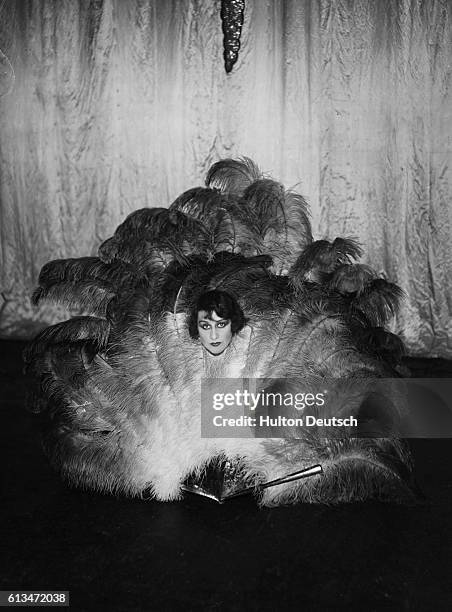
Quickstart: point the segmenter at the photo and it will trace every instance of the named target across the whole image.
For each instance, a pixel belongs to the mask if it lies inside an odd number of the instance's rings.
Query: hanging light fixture
[[[223,54],[226,73],[230,73],[238,58],[238,54],[240,49],[240,39],[244,18],[245,0],[221,0],[221,15],[223,35]]]

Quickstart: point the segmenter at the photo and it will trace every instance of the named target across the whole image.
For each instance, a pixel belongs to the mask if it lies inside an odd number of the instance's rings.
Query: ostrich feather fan
[[[77,307],[93,316],[81,316],[45,329],[26,350],[26,364],[37,380],[30,407],[41,421],[44,447],[52,463],[70,483],[99,490],[166,500],[181,499],[183,483],[199,476],[211,465],[227,461],[256,492],[260,503],[268,505],[304,502],[333,503],[371,498],[395,500],[413,498],[411,463],[404,445],[396,439],[380,437],[357,438],[350,427],[327,436],[320,428],[298,429],[286,438],[201,438],[201,379],[276,379],[283,388],[304,388],[328,379],[358,381],[359,393],[337,393],[328,415],[371,413],[368,394],[377,378],[393,375],[404,349],[401,340],[384,329],[403,295],[398,287],[380,278],[368,267],[353,263],[363,253],[354,239],[344,238],[313,242],[306,200],[263,175],[250,159],[220,160],[208,172],[205,186],[186,191],[169,207],[134,211],[100,247],[98,256],[54,261],[43,266],[34,302],[50,299]],[[188,334],[188,320],[199,295],[211,289],[222,289],[237,298],[247,322],[222,355],[213,356]],[[322,464],[323,474],[263,489],[258,486],[316,463]],[[394,421],[405,414],[403,402],[386,411]]]

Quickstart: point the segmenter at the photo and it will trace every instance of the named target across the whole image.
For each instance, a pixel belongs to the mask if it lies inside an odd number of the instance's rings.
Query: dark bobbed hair
[[[241,308],[234,297],[228,293],[220,290],[212,290],[201,294],[195,306],[191,312],[189,322],[189,334],[194,339],[199,338],[198,325],[198,311],[206,311],[209,319],[212,315],[213,311],[220,317],[231,320],[231,328],[232,334],[236,334],[244,327],[246,320],[243,312]]]

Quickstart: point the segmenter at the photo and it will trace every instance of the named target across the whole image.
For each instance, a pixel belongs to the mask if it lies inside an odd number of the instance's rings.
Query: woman
[[[213,355],[218,355],[222,354],[232,341],[232,337],[242,329],[246,322],[243,312],[235,299],[229,294],[223,291],[217,290],[213,290],[202,294],[199,298],[196,305],[191,314],[189,324],[189,330],[190,336],[194,339],[199,339],[201,343],[207,351]]]

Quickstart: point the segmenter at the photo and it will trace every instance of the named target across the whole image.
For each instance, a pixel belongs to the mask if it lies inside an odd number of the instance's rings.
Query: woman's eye
[[[221,322],[216,325],[220,328],[223,328],[228,325],[229,322],[227,321],[223,322]]]
[[[203,330],[207,330],[211,327],[209,325],[205,324],[201,324],[200,326]]]

